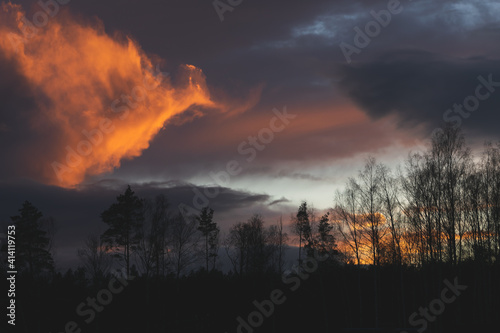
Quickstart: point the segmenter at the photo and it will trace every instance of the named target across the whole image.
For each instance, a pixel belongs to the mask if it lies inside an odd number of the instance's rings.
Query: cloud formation
[[[136,42],[127,37],[110,37],[100,27],[79,22],[66,12],[61,12],[45,27],[37,28],[25,18],[25,14],[20,6],[9,3],[1,3],[0,50],[2,63],[12,69],[8,78],[21,83],[23,87],[16,87],[13,97],[5,96],[1,113],[4,132],[13,133],[18,110],[24,113],[24,129],[31,132],[31,143],[25,152],[29,159],[30,172],[39,180],[64,187],[72,187],[82,182],[87,175],[100,174],[120,166],[121,160],[138,157],[168,120],[195,105],[207,107],[213,106],[201,70],[191,65],[185,65],[174,82],[141,49]],[[17,99],[26,99],[28,104],[17,104]]]
[[[500,107],[500,60],[476,57],[461,59],[440,56],[432,53],[412,50],[391,52],[380,59],[365,63],[354,65],[344,65],[341,71],[343,78],[338,85],[364,110],[373,118],[380,119],[389,115],[397,115],[401,126],[410,127],[424,123],[430,126],[439,126],[445,121],[457,126],[463,123],[467,127],[491,135],[497,133],[497,127],[492,125],[500,119],[497,111]],[[475,111],[470,112],[457,110],[454,105],[464,104],[464,100],[469,96],[475,96],[477,87],[485,81],[490,83],[478,91],[485,96]],[[459,120],[452,119],[458,116]]]

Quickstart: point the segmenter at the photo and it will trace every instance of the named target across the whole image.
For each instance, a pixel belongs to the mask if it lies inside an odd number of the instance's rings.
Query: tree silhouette
[[[28,201],[25,201],[19,210],[19,215],[10,217],[16,228],[16,251],[17,249],[16,265],[20,271],[27,271],[31,276],[35,276],[44,272],[53,272],[54,268],[54,262],[51,254],[49,250],[51,242],[47,234],[47,231],[43,230],[43,214]]]
[[[144,221],[138,229],[138,235],[139,241],[136,248],[136,252],[139,262],[141,270],[148,276],[155,274],[158,276],[165,273],[166,260],[165,256],[166,252],[166,236],[169,220],[168,203],[167,198],[163,195],[158,195],[152,200],[143,200],[143,207]]]
[[[336,242],[335,238],[331,233],[333,226],[329,221],[329,217],[330,215],[328,211],[327,213],[322,216],[319,223],[318,228],[318,234],[314,242],[314,246],[317,251],[321,254],[332,254],[336,252]]]
[[[284,231],[284,227],[283,222],[281,216],[276,224],[268,227],[267,234],[267,241],[271,249],[272,255],[272,265],[275,271],[282,275],[285,265],[285,254],[287,247],[288,238],[288,234]]]
[[[115,256],[125,262],[126,272],[128,277],[130,274],[130,267],[131,255],[135,249],[139,241],[140,237],[139,229],[144,221],[143,209],[143,201],[135,195],[129,185],[125,192],[117,197],[117,202],[112,204],[108,209],[101,213],[101,220],[110,227],[101,235],[102,239],[108,248],[115,252]]]
[[[237,224],[232,227],[226,241],[226,250],[236,272],[241,275],[246,274],[253,274],[266,271],[270,264],[270,260],[272,256],[272,246],[269,245],[267,236],[264,227],[264,221],[260,215],[255,214],[246,222]]]
[[[312,230],[309,218],[309,214],[307,204],[307,202],[302,202],[299,208],[293,223],[293,231],[299,238],[299,263],[302,263],[301,258],[302,248],[306,249],[310,249],[312,246]]]
[[[218,255],[218,244],[219,238],[218,238],[220,230],[215,222],[213,222],[213,215],[214,211],[208,207],[204,207],[201,212],[196,218],[199,224],[198,229],[202,233],[205,243],[204,255],[206,264],[206,270],[209,271],[209,263],[212,259],[213,263],[212,268],[213,270],[215,267],[216,259]]]
[[[360,211],[358,203],[359,199],[359,192],[357,184],[353,178],[350,177],[343,192],[338,191],[336,198],[336,205],[334,209],[334,218],[337,222],[337,228],[342,237],[345,244],[350,248],[356,264],[360,265],[362,260],[362,241],[363,237],[362,222],[360,216]],[[346,258],[350,257],[346,250],[344,253]]]
[[[78,249],[77,253],[84,266],[86,272],[95,284],[96,283],[105,277],[111,268],[112,260],[111,256],[106,252],[104,243],[100,237],[91,233],[85,240],[83,247]]]
[[[169,225],[168,236],[168,254],[171,266],[175,273],[177,279],[184,273],[187,268],[199,261],[199,242],[200,234],[197,229],[197,222],[196,218],[190,218],[186,221],[185,217],[180,213],[174,217]]]
[[[370,245],[371,259],[376,266],[379,265],[379,253],[381,242],[385,235],[386,231],[385,225],[383,222],[383,217],[380,212],[382,208],[380,197],[380,176],[378,172],[378,166],[375,159],[373,157],[369,157],[366,162],[364,169],[359,172],[357,186],[358,184],[360,199],[359,197],[360,207],[363,212],[364,224],[364,235]]]
[[[42,273],[52,271],[53,263],[50,253],[50,233],[41,212],[27,201],[12,219],[17,228],[16,241],[19,287],[15,289],[19,328],[26,332],[71,330],[72,324],[63,328],[53,313],[72,319],[76,304],[95,302],[91,307],[78,307],[86,312],[103,308],[113,295],[114,303],[85,329],[94,332],[152,331],[197,332],[252,331],[272,332],[279,331],[415,332],[424,329],[417,326],[432,313],[436,320],[427,320],[428,332],[486,331],[490,327],[498,327],[500,259],[500,145],[487,144],[480,159],[474,159],[464,144],[460,131],[448,128],[434,137],[427,151],[409,155],[404,169],[396,174],[371,158],[357,177],[348,180],[343,191],[338,192],[332,209],[315,223],[314,212],[304,200],[292,220],[301,250],[329,253],[336,250],[342,253],[328,262],[312,256],[289,270],[291,262],[284,261],[287,238],[282,220],[267,227],[262,216],[254,215],[244,222],[233,225],[224,241],[232,269],[229,273],[212,269],[207,275],[206,269],[214,268],[218,230],[213,218],[213,210],[206,206],[198,216],[170,215],[165,196],[158,196],[151,200],[140,200],[129,188],[100,216],[109,227],[101,238],[89,237],[77,253],[95,281],[106,274],[109,265],[101,241],[118,254],[127,265],[127,274],[139,277],[131,282],[120,276],[88,284],[83,268],[51,274],[49,280]],[[175,274],[159,275],[166,266]],[[138,271],[133,264],[132,257],[139,259]],[[285,304],[275,301],[281,293]],[[4,282],[7,277],[5,269],[0,275]],[[1,259],[7,262],[7,253],[2,253]],[[2,245],[7,235],[0,234]],[[340,239],[336,240],[334,231],[340,233]],[[156,272],[158,279],[149,278]],[[119,295],[127,287],[126,295]]]

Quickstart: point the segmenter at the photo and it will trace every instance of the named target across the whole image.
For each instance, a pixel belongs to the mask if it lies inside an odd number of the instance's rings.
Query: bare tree
[[[139,241],[136,249],[136,253],[140,270],[148,277],[154,274],[157,276],[164,275],[165,271],[165,263],[166,233],[169,219],[168,212],[168,203],[167,198],[163,195],[159,195],[153,200],[144,200],[143,209],[144,222],[140,226],[138,231]]]
[[[376,171],[378,167],[374,158],[369,156],[363,170],[359,172],[358,178],[359,180],[358,184],[359,188],[360,208],[362,212],[366,223],[364,224],[365,228],[364,234],[368,241],[369,241],[373,264],[377,266],[379,265],[380,249],[381,241],[385,235],[386,229],[383,222],[382,215],[380,214],[382,207],[380,197],[380,182],[381,184],[380,173]]]
[[[240,222],[232,226],[228,235],[224,237],[223,243],[226,254],[230,261],[234,272],[240,275],[243,273],[243,269],[245,257],[245,253],[244,249],[245,245],[244,240],[244,236],[243,223]]]
[[[432,179],[429,169],[429,163],[427,163],[425,157],[418,153],[416,154],[410,154],[406,162],[406,175],[401,177],[403,193],[405,196],[405,205],[403,208],[403,213],[406,218],[408,229],[406,240],[418,255],[418,261],[422,264],[429,261],[432,262],[436,259],[436,251],[439,257],[441,252],[440,238],[439,236],[441,227],[441,212],[435,208],[440,201],[439,189]]]
[[[399,188],[397,180],[390,172],[386,165],[379,165],[377,171],[380,182],[379,191],[381,206],[381,212],[385,215],[385,219],[389,226],[391,238],[390,243],[391,262],[396,263],[400,265],[402,262],[401,239],[401,211],[399,208],[400,204],[398,199],[399,193]]]
[[[110,254],[106,252],[106,248],[104,243],[98,235],[90,234],[85,240],[83,246],[77,250],[77,253],[79,258],[83,264],[85,270],[91,280],[95,283],[105,277],[109,272],[112,266],[112,258]]]
[[[349,178],[344,192],[338,191],[336,197],[336,204],[333,210],[333,219],[337,222],[338,232],[343,237],[343,242],[351,251],[355,259],[355,263],[360,266],[364,258],[362,251],[363,243],[363,222],[361,218],[361,213],[359,209],[359,187],[354,178]],[[363,302],[363,296],[361,286],[361,270],[358,270],[358,277],[357,281],[359,314],[360,318],[363,318],[364,309]]]
[[[362,244],[362,223],[358,207],[358,186],[354,179],[350,178],[345,188],[344,192],[337,192],[336,199],[336,205],[333,211],[333,217],[338,223],[338,231],[342,237],[345,243],[351,250],[355,258],[357,264],[360,265],[362,260],[361,246]]]
[[[226,241],[226,250],[236,272],[241,275],[251,273],[262,273],[268,269],[270,260],[272,254],[271,249],[268,245],[266,235],[264,228],[264,221],[260,215],[255,214],[246,223],[239,223],[232,227]]]
[[[485,238],[485,246],[487,249],[487,255],[490,262],[493,262],[494,258],[500,259],[500,142],[495,147],[491,143],[487,143],[484,151],[480,169],[483,179],[482,201],[484,206],[485,220],[483,230],[483,235]]]
[[[177,278],[184,273],[186,269],[199,261],[200,253],[199,246],[199,242],[201,235],[197,228],[198,227],[196,218],[192,217],[187,220],[179,213],[178,215],[174,216],[169,226],[168,233],[168,255],[170,264],[174,271]]]
[[[268,243],[272,250],[272,265],[276,271],[281,275],[283,272],[285,264],[285,253],[287,248],[288,234],[284,231],[282,217],[280,217],[276,224],[269,227],[267,233],[267,237]]]
[[[440,133],[433,137],[431,150],[430,154],[435,162],[437,156],[442,156],[442,180],[444,183],[442,187],[442,207],[437,207],[438,211],[444,211],[444,222],[443,227],[446,240],[448,261],[453,264],[457,263],[457,255],[459,259],[462,251],[463,221],[462,217],[463,209],[461,198],[462,185],[470,167],[471,157],[470,149],[465,146],[465,139],[460,129],[449,126]],[[456,239],[457,233],[459,237],[458,248]]]

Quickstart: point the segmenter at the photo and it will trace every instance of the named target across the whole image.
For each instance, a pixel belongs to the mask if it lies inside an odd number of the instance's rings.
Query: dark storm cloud
[[[89,226],[94,222],[99,220],[99,214],[115,201],[116,196],[123,193],[127,185],[121,180],[104,180],[98,183],[85,185],[79,190],[71,190],[50,186],[40,185],[29,181],[12,183],[0,183],[1,192],[7,194],[0,202],[0,219],[4,222],[9,221],[9,216],[15,215],[25,200],[30,201],[48,216],[52,216],[66,224],[72,225],[75,221],[79,221],[74,225]],[[234,189],[219,187],[201,187],[177,181],[130,184],[138,196],[145,198],[153,198],[160,194],[166,195],[172,212],[177,213],[180,202],[194,207],[193,200],[197,193],[219,193],[218,195],[209,199],[209,205],[221,215],[229,210],[245,208],[260,204],[266,206],[272,198],[265,194],[256,194]]]
[[[345,65],[341,71],[343,78],[339,86],[371,116],[376,119],[395,114],[403,126],[410,127],[423,123],[431,127],[441,126],[444,120],[453,124],[460,121],[465,127],[483,135],[498,135],[497,123],[500,119],[500,61],[480,57],[461,59],[441,56],[428,52],[407,50],[392,52],[374,61],[353,65]],[[479,90],[479,94],[487,96],[478,105],[477,110],[469,112],[464,108],[462,113],[456,110],[454,105],[464,104],[464,100],[469,96],[475,97],[477,87],[490,80],[490,85]],[[472,106],[474,101],[467,100]]]
[[[16,215],[25,200],[29,201],[43,213],[45,217],[53,217],[56,224],[55,245],[56,254],[60,268],[76,263],[76,251],[88,234],[100,234],[107,228],[100,218],[100,214],[116,201],[116,197],[124,192],[127,185],[118,180],[106,180],[99,183],[87,185],[80,190],[71,190],[37,184],[29,181],[10,183],[0,183],[0,192],[2,196],[0,202],[0,227],[11,223],[10,217]],[[160,194],[164,194],[168,199],[170,211],[174,214],[179,214],[178,207],[180,203],[193,206],[193,199],[197,193],[202,193],[207,190],[212,193],[216,191],[220,192],[219,196],[210,199],[209,206],[215,210],[214,217],[225,233],[235,221],[232,212],[237,211],[240,220],[247,220],[253,213],[258,213],[269,218],[277,214],[268,208],[272,203],[273,199],[265,194],[248,193],[244,191],[226,188],[200,187],[175,181],[154,183],[137,185],[131,184],[132,189],[139,197],[151,199]]]

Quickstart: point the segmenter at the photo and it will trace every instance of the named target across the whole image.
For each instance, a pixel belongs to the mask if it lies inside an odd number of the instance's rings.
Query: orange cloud
[[[0,56],[14,66],[32,90],[37,92],[37,110],[30,117],[28,126],[42,138],[46,136],[57,137],[43,145],[44,152],[32,152],[37,176],[47,183],[65,187],[73,187],[80,183],[88,176],[110,171],[120,166],[122,160],[140,156],[168,120],[194,106],[213,107],[214,103],[211,99],[201,70],[188,64],[181,68],[174,83],[170,75],[163,73],[132,38],[109,37],[101,25],[94,26],[76,21],[67,11],[61,11],[42,27],[36,28],[25,19],[21,6],[3,2],[0,6]]]

